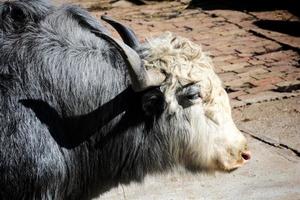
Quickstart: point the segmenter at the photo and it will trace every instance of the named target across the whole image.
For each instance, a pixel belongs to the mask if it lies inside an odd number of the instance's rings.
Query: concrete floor
[[[155,199],[174,200],[189,199],[202,200],[200,199],[249,200],[269,199],[276,200],[300,200],[300,194],[300,96],[293,98],[255,104],[234,110],[233,115],[240,129],[246,132],[245,134],[249,140],[251,150],[253,155],[251,161],[243,167],[229,174],[218,173],[214,175],[200,174],[189,174],[177,172],[171,173],[164,175],[153,175],[146,178],[143,184],[139,184],[133,183],[127,186],[120,186],[102,195],[99,199],[108,200],[133,199],[153,200]]]

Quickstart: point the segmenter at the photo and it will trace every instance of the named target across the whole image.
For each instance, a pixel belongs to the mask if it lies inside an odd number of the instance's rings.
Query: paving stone
[[[249,65],[249,63],[245,62],[241,63],[237,63],[233,64],[225,65],[220,66],[220,68],[226,72],[231,71],[235,71],[235,70],[243,68]]]
[[[292,97],[296,95],[292,93],[284,93],[269,91],[264,91],[258,93],[252,94],[243,95],[236,98],[241,101],[242,101],[247,104],[252,104],[267,101],[272,100],[276,100],[288,97]]]
[[[290,60],[292,58],[296,56],[298,56],[297,53],[291,50],[287,50],[289,51],[278,51],[266,54],[264,55],[267,56],[269,58],[270,58],[276,61]],[[262,55],[261,57],[263,57]]]
[[[222,81],[226,82],[229,81],[236,79],[238,77],[236,73],[232,72],[228,72],[224,73],[220,73],[218,74]]]
[[[278,89],[276,88],[278,87],[270,84],[266,84],[268,85],[265,85],[257,87],[249,88],[245,89],[246,92],[252,94],[254,94],[259,93],[265,91]]]
[[[260,74],[268,73],[269,71],[265,69],[261,66],[254,66],[256,67],[246,68],[243,69],[249,69],[245,72],[239,73],[238,76],[241,77],[248,77]],[[236,70],[235,72],[237,72]]]
[[[238,58],[234,55],[225,55],[223,56],[219,56],[214,58],[213,61],[216,62],[224,61],[228,61]]]
[[[231,99],[230,102],[232,108],[236,108],[241,107],[247,105],[247,103],[246,102],[234,99]]]
[[[240,91],[232,92],[228,94],[231,99],[234,99],[239,96],[245,95],[248,94],[244,91],[242,90],[238,90]]]
[[[250,77],[245,77],[243,78],[239,78],[229,81],[224,82],[224,85],[227,86],[231,87],[232,88],[247,88],[252,86],[248,85],[253,81],[254,81],[256,80]]]
[[[251,57],[249,61],[248,59],[248,63],[250,63],[252,65],[261,65],[265,64],[265,62],[261,60],[257,59],[259,58],[252,57],[252,59]]]
[[[296,80],[292,81],[287,81],[281,82],[276,84],[277,88],[277,91],[282,92],[291,92],[295,90],[299,90],[300,88],[300,80]]]
[[[270,102],[256,104],[242,109],[243,115],[241,120],[244,123],[240,124],[239,122],[239,127],[244,130],[248,130],[256,136],[276,145],[284,144],[291,148],[296,150],[300,152],[300,132],[299,125],[300,119],[300,114],[299,110],[300,96],[297,97]]]
[[[270,77],[258,80],[252,81],[250,83],[256,86],[262,86],[269,85],[273,85],[283,81],[283,79],[279,77],[273,76],[271,77]]]
[[[229,62],[231,64],[238,64],[236,63],[243,64],[245,66],[249,66],[248,62],[250,58],[248,57],[237,57],[234,59],[229,60],[226,62]]]
[[[296,72],[292,73],[289,73],[284,76],[283,77],[284,80],[289,81],[300,80],[300,72]]]
[[[271,43],[267,43],[269,44],[264,45],[264,47],[266,50],[268,52],[277,50],[281,48],[281,45],[277,43],[273,42]]]
[[[268,78],[277,77],[279,77],[283,79],[283,78],[285,75],[286,74],[281,72],[275,71],[271,71],[261,74],[254,74],[250,76],[256,79],[256,80],[260,80]]]

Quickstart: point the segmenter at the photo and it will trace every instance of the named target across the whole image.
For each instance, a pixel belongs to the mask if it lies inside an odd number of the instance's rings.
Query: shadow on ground
[[[268,11],[281,9],[290,11],[294,14],[298,16],[300,15],[300,11],[298,8],[299,1],[295,0],[276,1],[272,0],[245,0],[241,1],[237,0],[192,0],[189,5],[190,8],[200,7],[205,10],[224,9],[234,10],[245,11]]]
[[[245,0],[241,1],[235,0],[209,0],[211,1],[203,0],[205,1],[197,0],[192,0],[188,8],[200,8],[204,10],[214,10],[218,9],[227,10],[233,10],[245,12],[253,12],[268,11],[283,10],[287,10],[295,16],[300,17],[299,1],[295,0],[276,1],[270,0]],[[260,28],[287,34],[298,37],[300,34],[300,21],[292,21],[288,20],[260,20],[253,23]]]
[[[287,34],[298,37],[300,36],[300,22],[298,21],[289,21],[271,20],[260,20],[253,23],[260,28],[264,29],[278,32]]]

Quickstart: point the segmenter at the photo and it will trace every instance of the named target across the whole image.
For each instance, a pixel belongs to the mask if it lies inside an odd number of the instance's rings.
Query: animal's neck
[[[126,184],[133,181],[142,181],[146,175],[151,173],[165,171],[173,165],[173,161],[170,160],[170,157],[167,149],[164,149],[162,144],[166,141],[160,141],[155,137],[154,133],[145,133],[142,126],[138,126],[123,133],[115,135],[105,141],[101,141],[94,146],[89,148],[94,148],[95,152],[95,158],[90,157],[90,163],[98,161],[98,165],[93,167],[93,176],[87,176],[96,178],[92,180],[94,186],[94,190],[98,192],[103,192],[121,183]],[[104,189],[103,186],[107,186]]]
[[[73,158],[73,162],[72,166],[79,166],[74,170],[70,170],[73,174],[70,175],[72,182],[76,180],[86,180],[86,182],[82,182],[80,187],[90,191],[84,191],[87,193],[101,193],[121,183],[125,184],[134,181],[142,181],[146,174],[150,174],[156,172],[164,171],[173,166],[174,162],[170,156],[168,145],[162,145],[167,143],[166,138],[158,133],[150,131],[146,128],[145,123],[139,113],[129,110],[119,116],[107,126],[103,127],[102,131],[109,130],[104,134],[101,132],[91,137],[89,142],[84,143],[78,147],[80,150],[75,149],[70,151]],[[83,156],[82,152],[87,152]]]

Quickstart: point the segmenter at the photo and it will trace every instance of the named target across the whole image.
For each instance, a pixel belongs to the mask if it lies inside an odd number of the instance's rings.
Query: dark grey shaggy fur
[[[120,183],[127,183],[131,181],[141,181],[147,173],[166,170],[175,163],[170,153],[169,144],[175,137],[183,137],[188,130],[183,130],[184,124],[178,124],[176,117],[169,117],[164,111],[164,99],[159,89],[155,88],[139,93],[132,92],[126,64],[121,54],[105,37],[97,36],[90,31],[108,34],[101,24],[91,17],[86,11],[74,6],[65,6],[57,9],[43,0],[22,1],[0,3],[0,142],[0,199],[88,199],[113,187]]]

